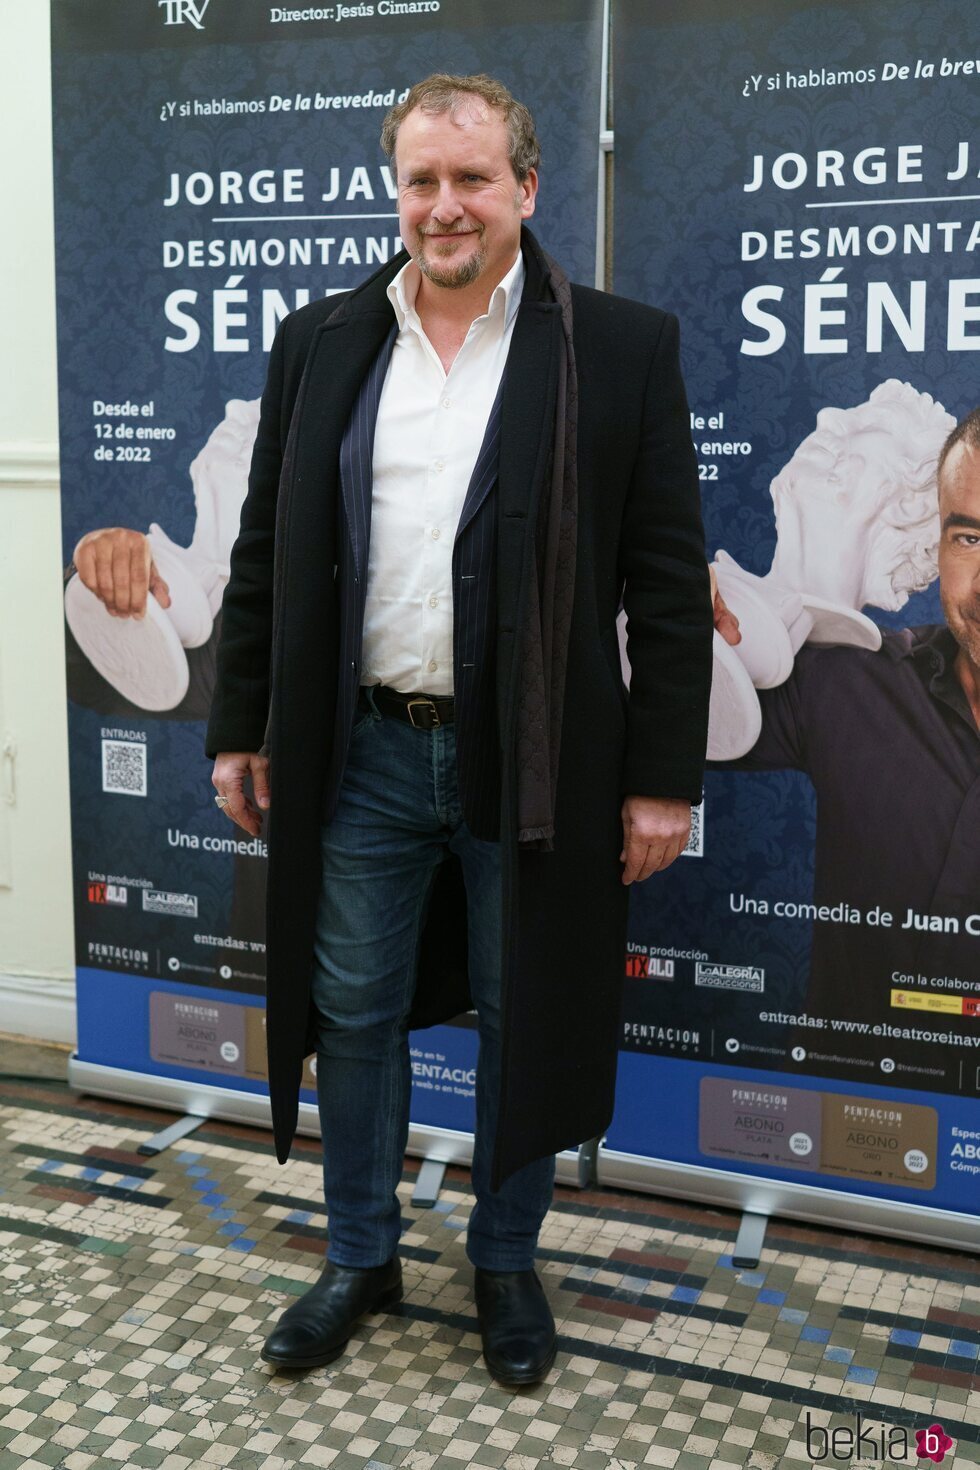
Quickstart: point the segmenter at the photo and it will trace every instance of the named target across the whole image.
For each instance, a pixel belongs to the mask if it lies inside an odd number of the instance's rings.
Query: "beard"
[[[437,258],[433,260],[426,257],[424,250],[425,232],[419,230],[413,257],[421,273],[434,284],[449,289],[460,289],[472,284],[481,274],[487,264],[487,254],[481,231],[477,249],[463,261],[456,263],[451,258],[453,248],[447,241],[435,247]],[[445,251],[449,257],[443,265],[437,257],[441,251]]]
[[[940,594],[946,621],[961,651],[974,669],[980,670],[980,606],[974,601],[966,605],[956,604]]]

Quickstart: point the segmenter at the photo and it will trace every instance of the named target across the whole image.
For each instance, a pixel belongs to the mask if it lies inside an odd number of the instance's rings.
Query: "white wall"
[[[0,379],[0,751],[9,740],[17,748],[14,760],[0,757],[0,1031],[71,1040],[73,1021],[73,958],[67,746],[61,588],[62,572],[57,466],[57,412],[48,4],[43,0],[0,0],[0,196],[5,202],[0,244],[0,320],[4,324]]]

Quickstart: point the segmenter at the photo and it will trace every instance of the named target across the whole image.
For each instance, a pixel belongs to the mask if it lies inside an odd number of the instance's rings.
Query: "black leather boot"
[[[402,1279],[400,1258],[396,1254],[384,1265],[368,1268],[351,1268],[338,1265],[328,1260],[319,1279],[311,1289],[285,1311],[264,1345],[260,1356],[266,1361],[285,1368],[310,1368],[326,1364],[341,1355],[347,1345],[352,1328],[363,1315],[389,1309],[402,1299]]]
[[[533,1269],[507,1272],[491,1271],[476,1267],[474,1279],[476,1304],[486,1366],[494,1379],[506,1386],[517,1386],[535,1383],[545,1376],[553,1364],[556,1353],[556,1331],[554,1319],[542,1285]]]

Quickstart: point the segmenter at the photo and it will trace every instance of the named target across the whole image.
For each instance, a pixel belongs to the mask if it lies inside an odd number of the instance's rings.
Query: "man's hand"
[[[270,804],[269,781],[269,758],[255,753],[220,753],[215,762],[211,781],[218,793],[228,799],[228,804],[222,808],[225,814],[253,836],[257,836],[261,829],[262,811],[268,809]],[[245,777],[251,773],[254,793],[258,808],[244,793]]]
[[[725,603],[718,589],[716,574],[713,565],[709,567],[714,625],[716,630],[724,639],[727,643],[733,646],[741,641],[741,636],[738,620]]]
[[[112,616],[143,618],[146,613],[148,591],[153,594],[163,608],[170,607],[169,588],[158,572],[152,558],[148,539],[142,532],[118,527],[93,530],[84,535],[76,545],[72,559],[82,583],[102,601]]]
[[[638,796],[626,796],[622,808],[624,843],[619,860],[626,863],[622,879],[624,884],[646,880],[652,873],[666,869],[683,851],[689,839],[691,824],[691,804],[681,799]]]

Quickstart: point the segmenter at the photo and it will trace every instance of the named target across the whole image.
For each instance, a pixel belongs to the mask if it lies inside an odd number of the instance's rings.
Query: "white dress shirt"
[[[387,287],[399,328],[379,405],[373,452],[373,487],[362,655],[362,684],[382,683],[401,691],[449,695],[453,693],[452,553],[457,525],[505,363],[525,279],[522,253],[492,293],[487,313],[474,320],[448,374],[424,331],[414,305],[421,278],[416,262],[410,260]]]

